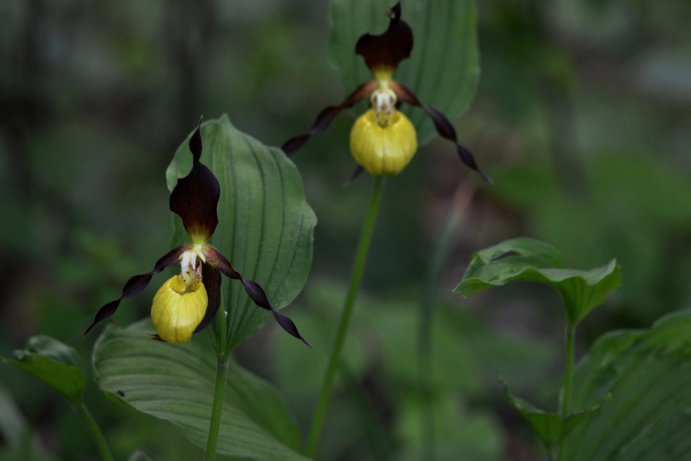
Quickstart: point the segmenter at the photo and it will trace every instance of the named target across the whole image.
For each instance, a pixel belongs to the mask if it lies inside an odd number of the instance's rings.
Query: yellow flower
[[[292,155],[306,143],[311,136],[325,130],[339,113],[369,96],[371,108],[357,119],[351,131],[350,140],[351,153],[358,165],[353,178],[364,170],[373,175],[395,175],[401,172],[411,160],[417,150],[417,137],[414,127],[405,115],[398,110],[399,105],[404,103],[421,108],[432,121],[439,135],[455,144],[458,156],[465,165],[478,172],[484,180],[491,182],[490,178],[479,169],[472,153],[459,142],[454,127],[443,113],[422,103],[412,91],[394,79],[393,75],[399,63],[409,57],[413,48],[413,31],[401,17],[401,4],[399,2],[387,11],[390,20],[387,30],[380,35],[364,34],[359,38],[354,51],[363,58],[375,78],[360,85],[339,105],[327,107],[321,111],[308,131],[285,142],[282,147],[286,155]]]
[[[171,343],[180,343],[189,341],[193,333],[204,317],[207,308],[208,300],[206,289],[199,279],[195,279],[191,284],[186,283],[181,275],[175,275],[167,280],[157,292],[154,297],[151,312],[151,319],[161,339]]]
[[[288,333],[306,343],[290,318],[277,311],[270,303],[262,287],[256,282],[245,278],[235,269],[221,252],[208,243],[218,224],[217,207],[220,196],[220,186],[212,171],[200,161],[202,152],[201,124],[190,138],[189,147],[193,157],[193,164],[189,174],[180,179],[171,193],[169,204],[170,210],[179,215],[192,242],[181,245],[162,256],[148,273],[133,276],[125,283],[120,297],[102,306],[84,333],[89,332],[96,324],[113,316],[123,299],[138,294],[149,284],[153,275],[175,264],[180,264],[180,273],[168,279],[157,292],[152,303],[151,318],[160,339],[167,342],[178,343],[189,341],[193,333],[203,330],[214,318],[220,305],[221,274],[231,279],[240,281],[249,297],[258,307],[271,311],[276,321]]]
[[[188,285],[180,275],[174,275],[166,281],[156,293],[151,310],[151,319],[161,339],[169,343],[183,343],[189,341],[193,333],[204,317],[208,300],[203,283],[198,279]]]
[[[350,134],[350,144],[351,152],[356,162],[372,175],[395,175],[401,172],[414,156],[417,148],[417,140],[415,128],[409,120],[402,112],[394,111],[383,124],[375,110],[370,109],[356,120]]]

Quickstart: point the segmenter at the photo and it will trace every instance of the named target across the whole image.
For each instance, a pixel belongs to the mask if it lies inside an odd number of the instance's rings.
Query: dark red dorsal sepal
[[[399,63],[409,57],[412,51],[413,45],[413,34],[411,29],[407,23],[401,19],[401,4],[400,1],[386,12],[390,19],[389,25],[386,31],[380,35],[364,34],[358,40],[355,50],[356,54],[363,56],[369,69],[375,72],[382,70],[392,71],[396,69]]]
[[[169,206],[171,211],[179,215],[187,232],[195,243],[200,243],[209,239],[215,230],[218,223],[217,206],[220,196],[220,186],[216,178],[209,168],[199,161],[202,153],[201,122],[191,137],[189,143],[189,148],[193,158],[193,165],[189,174],[183,178],[179,179],[170,196]]]

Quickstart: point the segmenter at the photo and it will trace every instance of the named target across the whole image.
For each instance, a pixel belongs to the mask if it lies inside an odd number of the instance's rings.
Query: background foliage
[[[505,376],[516,393],[541,403],[554,401],[560,370],[556,347],[562,335],[556,295],[545,286],[519,285],[465,299],[451,292],[475,251],[512,236],[527,235],[546,240],[563,251],[571,266],[587,269],[617,258],[623,270],[623,288],[581,325],[580,354],[602,333],[615,328],[648,326],[663,314],[689,306],[691,266],[691,194],[689,143],[691,120],[691,35],[685,22],[690,8],[685,0],[658,2],[614,0],[487,0],[477,6],[481,75],[475,101],[455,127],[497,185],[488,188],[467,172],[441,140],[426,146],[403,174],[388,183],[361,297],[346,354],[340,389],[332,405],[324,441],[324,459],[419,459],[421,407],[434,402],[438,459],[451,459],[468,449],[467,459],[534,460],[541,456],[536,440],[505,402],[497,375]],[[305,129],[321,106],[339,101],[345,89],[329,62],[328,4],[303,0],[235,1],[148,1],[10,0],[0,3],[0,149],[0,262],[0,349],[5,356],[39,331],[76,346],[87,365],[96,334],[82,339],[81,332],[98,306],[112,297],[130,274],[143,271],[167,247],[171,233],[164,171],[178,146],[202,113],[210,118],[227,113],[235,126],[272,146]],[[345,189],[340,186],[352,169],[346,142],[352,116],[345,113],[326,134],[315,137],[295,159],[304,179],[307,198],[319,218],[309,288],[288,311],[316,348],[310,352],[269,326],[238,349],[237,361],[279,385],[304,433],[314,402],[370,186],[367,176]],[[87,460],[96,453],[75,414],[41,383],[3,365],[0,395],[1,457],[32,445],[48,459]],[[421,394],[414,367],[416,311],[431,250],[460,183],[476,189],[443,276],[434,333],[433,389]],[[199,452],[170,426],[106,399],[91,386],[86,395],[120,460],[138,446],[157,459],[193,459]],[[147,315],[150,295],[127,301],[116,317],[121,326]]]

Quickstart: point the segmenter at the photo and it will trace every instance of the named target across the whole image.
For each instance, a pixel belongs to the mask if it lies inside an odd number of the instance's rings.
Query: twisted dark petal
[[[348,179],[344,185],[344,187],[347,187],[355,180],[364,172],[364,168],[362,166],[358,165],[357,165],[355,169]]]
[[[169,204],[171,211],[179,215],[188,234],[196,241],[206,241],[213,233],[218,223],[217,206],[220,196],[220,186],[215,176],[200,160],[202,149],[201,131],[199,126],[190,139],[189,146],[193,156],[193,166],[190,172],[186,177],[179,179],[170,196]]]
[[[454,143],[458,154],[461,160],[465,165],[474,170],[488,183],[493,183],[492,179],[483,172],[478,166],[472,153],[458,141],[456,132],[453,126],[443,113],[436,109],[425,105],[421,102],[413,92],[398,82],[392,81],[390,86],[401,100],[415,106],[421,107],[426,114],[432,119],[436,130],[440,136]]]
[[[220,272],[208,264],[203,264],[202,269],[202,281],[206,290],[208,299],[207,309],[204,317],[195,330],[195,333],[204,329],[214,318],[220,305],[221,296],[220,295],[221,277]]]
[[[306,345],[311,348],[311,344],[304,339],[299,332],[294,322],[290,318],[283,314],[279,312],[274,310],[272,312],[276,321],[280,325],[283,330],[287,332],[292,336],[299,339]]]
[[[275,319],[282,329],[292,336],[300,340],[309,347],[312,346],[302,337],[294,323],[290,318],[282,314],[273,307],[268,300],[264,291],[259,284],[251,280],[240,278],[241,281],[247,293],[256,305],[264,309],[271,311]]]
[[[375,89],[377,84],[375,80],[362,84],[357,88],[342,102],[336,106],[328,106],[319,113],[311,127],[307,132],[292,138],[285,142],[282,146],[283,151],[289,156],[293,154],[303,146],[308,141],[310,137],[325,130],[340,112],[351,107],[355,104],[371,94]]]
[[[225,256],[221,252],[211,245],[205,245],[204,252],[208,264],[228,277],[236,280],[242,278],[240,274],[235,270]]]
[[[408,24],[401,19],[401,9],[400,2],[399,2],[387,12],[390,18],[389,26],[385,32],[379,35],[365,34],[358,39],[355,50],[356,54],[363,56],[369,69],[373,71],[384,68],[395,70],[399,63],[410,56],[414,44],[412,31]]]
[[[273,307],[269,301],[262,287],[255,281],[243,278],[240,273],[236,271],[222,253],[208,244],[205,248],[205,254],[208,264],[227,276],[232,279],[239,280],[243,285],[247,294],[251,298],[255,305],[272,312],[277,323],[288,333],[292,336],[300,340],[310,347],[309,343],[302,337],[294,323],[286,316],[282,314]]]
[[[159,273],[164,269],[176,263],[180,257],[183,253],[191,248],[193,244],[183,244],[171,250],[160,258],[155,264],[153,271],[153,273]]]
[[[151,281],[153,275],[176,263],[180,255],[192,245],[186,244],[172,250],[158,260],[151,272],[133,276],[124,285],[121,295],[118,299],[109,302],[101,307],[97,312],[92,323],[84,330],[84,335],[88,334],[91,329],[97,324],[111,317],[116,311],[120,303],[123,299],[135,296],[145,289]]]

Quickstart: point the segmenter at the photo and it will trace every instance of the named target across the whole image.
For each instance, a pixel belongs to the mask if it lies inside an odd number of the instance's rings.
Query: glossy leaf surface
[[[691,385],[691,311],[684,311],[666,316],[649,329],[640,331],[622,331],[610,333],[599,339],[576,369],[573,402],[576,407],[596,401],[606,394],[613,396],[593,418],[573,431],[567,439],[567,461],[628,461],[691,460]]]
[[[604,301],[608,294],[621,285],[621,271],[615,259],[603,266],[590,270],[579,270],[566,268],[561,253],[553,247],[543,242],[525,237],[509,240],[475,253],[460,284],[454,290],[467,296],[489,288],[502,286],[515,282],[536,282],[548,284],[556,288],[561,294],[565,304],[567,318],[570,324],[577,324],[594,308]]]
[[[441,110],[453,122],[468,108],[475,92],[479,76],[479,58],[477,46],[475,6],[473,0],[404,0],[401,4],[403,18],[413,30],[414,44],[411,57],[401,62],[393,77],[415,93],[423,103]],[[362,57],[355,54],[355,46],[360,36],[365,33],[380,34],[386,30],[389,21],[385,11],[394,3],[389,0],[332,0],[330,14],[332,30],[330,49],[332,60],[342,77],[346,94],[363,82],[373,78]],[[418,138],[421,145],[433,139],[436,134],[432,123],[420,109],[408,107],[404,110],[418,130]]]
[[[198,341],[180,345],[172,345],[152,340],[149,334],[151,326],[148,321],[141,321],[124,329],[110,326],[99,339],[94,348],[93,358],[95,379],[101,389],[126,402],[139,411],[170,422],[181,428],[190,440],[201,447],[206,446],[214,389],[216,369],[214,352],[200,346]],[[295,450],[299,447],[299,432],[285,404],[269,384],[231,362],[224,402],[218,446],[219,454],[259,460],[304,460]]]
[[[81,368],[78,355],[73,348],[51,337],[43,335],[38,335],[30,338],[27,343],[26,347],[15,351],[12,359],[4,359],[9,363],[40,380],[52,388],[73,403],[79,402],[82,397],[85,385],[85,375]]]
[[[294,299],[303,287],[311,265],[313,234],[317,219],[305,200],[301,178],[294,164],[278,149],[268,147],[251,137],[239,131],[224,117],[203,123],[201,130],[203,149],[201,162],[210,168],[220,182],[221,194],[218,208],[219,224],[210,242],[222,252],[243,277],[256,281],[263,287],[271,303],[278,309],[284,307]],[[235,346],[272,319],[271,314],[253,305],[240,282],[225,278],[223,282],[223,305],[229,310],[231,346]],[[174,187],[178,178],[183,177],[190,171],[192,161],[186,139],[178,149],[166,174],[169,190]],[[188,238],[179,219],[175,217],[176,243],[185,242]]]

